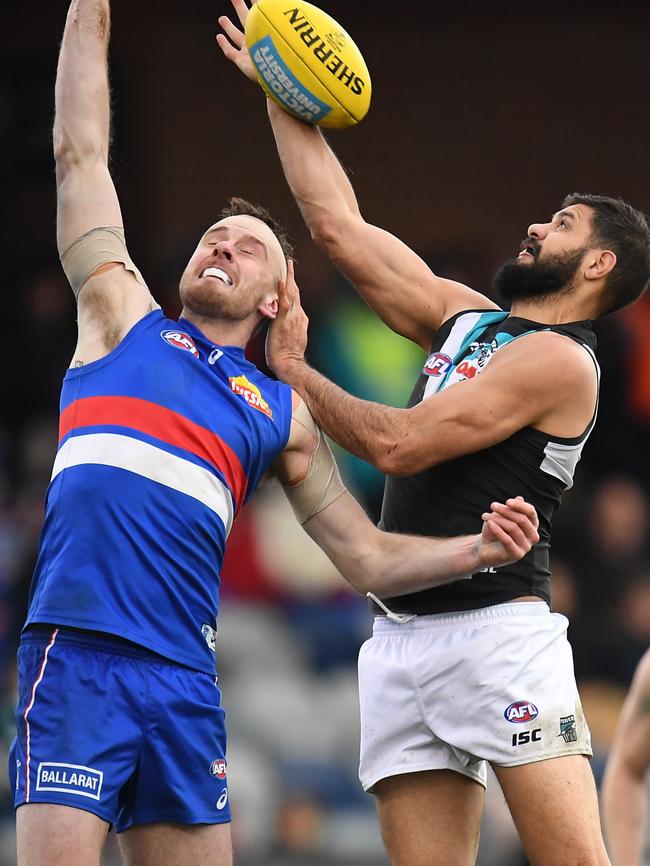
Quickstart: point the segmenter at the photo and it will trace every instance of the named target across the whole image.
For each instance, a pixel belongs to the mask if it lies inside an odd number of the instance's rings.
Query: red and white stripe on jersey
[[[61,444],[54,464],[52,478],[68,467],[89,464],[112,466],[135,473],[195,498],[219,515],[228,533],[234,517],[245,497],[248,479],[239,458],[223,439],[213,432],[170,409],[142,399],[127,397],[98,396],[79,399],[68,405],[61,415],[59,430],[60,442],[74,430],[75,434]],[[187,459],[129,435],[129,429],[157,439],[177,449],[187,451],[218,471],[226,483],[207,469]],[[80,433],[81,427],[123,427],[125,433],[109,432]]]

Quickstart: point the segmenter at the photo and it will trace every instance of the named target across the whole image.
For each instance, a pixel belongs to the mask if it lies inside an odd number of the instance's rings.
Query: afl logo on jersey
[[[450,368],[453,362],[449,356],[443,353],[436,352],[430,355],[425,364],[422,371],[425,375],[437,377],[445,374]]]
[[[509,705],[504,712],[504,717],[508,722],[515,723],[526,723],[535,719],[538,715],[538,710],[536,706],[528,701],[524,700],[520,700]]]
[[[192,338],[184,332],[172,330],[168,330],[161,332],[162,339],[170,345],[174,347],[191,353],[197,359],[200,357],[199,352]]]
[[[226,779],[226,770],[227,766],[225,760],[220,758],[213,761],[210,767],[210,773],[215,777],[221,779]]]

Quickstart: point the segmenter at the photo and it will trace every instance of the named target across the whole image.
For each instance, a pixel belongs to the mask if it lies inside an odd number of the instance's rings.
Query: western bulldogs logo
[[[504,717],[508,722],[520,724],[529,722],[535,719],[539,714],[536,706],[528,701],[524,700],[520,700],[510,704],[504,712]]]
[[[210,766],[210,774],[219,779],[226,779],[226,771],[227,765],[225,759],[220,758],[215,760],[214,760]]]
[[[174,347],[191,353],[195,358],[199,359],[199,352],[192,338],[184,332],[172,330],[161,331],[161,338],[170,345]]]
[[[439,377],[445,374],[450,368],[452,364],[452,360],[447,354],[436,352],[429,356],[424,366],[422,371],[425,375]]]

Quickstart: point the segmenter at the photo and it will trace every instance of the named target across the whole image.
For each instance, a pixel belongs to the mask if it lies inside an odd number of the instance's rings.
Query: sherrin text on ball
[[[245,26],[246,44],[261,85],[268,95],[286,110],[303,121],[325,127],[342,128],[354,125],[363,119],[370,107],[371,87],[369,72],[359,49],[344,29],[326,13],[309,3],[289,0],[260,0],[250,9]]]

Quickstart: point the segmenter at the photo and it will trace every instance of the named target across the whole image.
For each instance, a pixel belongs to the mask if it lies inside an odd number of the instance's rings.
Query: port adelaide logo
[[[520,700],[510,704],[504,711],[504,718],[509,722],[519,724],[527,723],[533,720],[538,716],[539,712],[536,706],[527,700]]]

